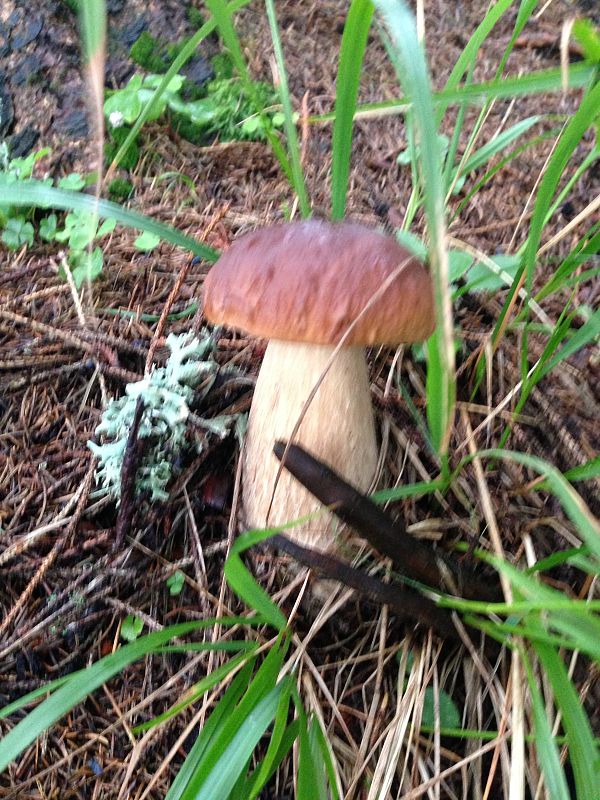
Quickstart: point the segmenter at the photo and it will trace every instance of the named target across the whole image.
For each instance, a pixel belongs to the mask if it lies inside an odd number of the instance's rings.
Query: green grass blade
[[[198,622],[189,622],[171,626],[160,631],[154,632],[120,648],[114,653],[101,659],[90,667],[74,674],[47,699],[32,711],[6,735],[0,741],[0,772],[41,734],[96,689],[133,662],[155,651],[172,639],[214,624],[214,619]]]
[[[238,35],[233,25],[229,8],[223,0],[206,0],[206,4],[210,11],[217,25],[218,30],[229,52],[242,81],[246,92],[253,102],[261,120],[265,134],[274,153],[290,185],[294,187],[294,174],[287,155],[277,135],[274,131],[270,119],[264,114],[260,103],[243,54]]]
[[[567,670],[556,649],[548,644],[536,642],[532,645],[536,652],[554,692],[556,704],[562,714],[563,727],[569,743],[569,755],[573,770],[576,788],[576,798],[594,798],[597,794],[600,771],[600,754],[591,729],[589,721],[583,709],[577,692],[569,678]]]
[[[600,337],[600,309],[597,309],[583,325],[571,336],[566,344],[551,358],[546,363],[542,368],[540,378],[545,376],[558,366],[563,360],[569,357],[593,341]]]
[[[331,184],[332,206],[331,216],[333,220],[343,219],[345,214],[352,145],[353,124],[358,94],[361,71],[370,27],[374,11],[373,1],[369,0],[352,0],[345,24],[341,42],[339,63],[336,81],[335,115],[332,144],[332,165]]]
[[[128,135],[114,157],[109,173],[116,164],[119,164],[131,145],[135,140],[142,127],[151,115],[172,79],[193,55],[200,43],[216,30],[217,25],[214,19],[210,19],[187,41],[172,63],[151,97],[145,105],[140,115],[132,127]],[[231,14],[249,4],[253,0],[233,0],[227,7],[227,12]]]
[[[278,89],[284,113],[284,124],[294,188],[298,199],[301,216],[305,218],[311,215],[311,207],[304,178],[301,162],[300,150],[289,89],[285,64],[274,4],[274,0],[265,0],[271,34],[279,76],[279,84]]]
[[[280,639],[270,650],[244,695],[234,710],[224,719],[219,729],[215,733],[187,786],[181,798],[214,798],[218,800],[229,795],[225,791],[226,786],[230,792],[237,782],[256,744],[277,712],[279,697],[285,686],[291,682],[286,678],[278,684],[277,680],[288,648],[288,641]],[[267,697],[269,702],[262,706]],[[214,793],[217,786],[220,793]]]
[[[328,781],[330,793],[332,800],[340,800],[341,796],[341,787],[338,786],[338,781],[334,763],[334,757],[331,744],[321,726],[319,720],[315,717],[312,721],[309,733],[311,746],[316,760],[323,763]]]
[[[513,0],[499,0],[488,12],[469,40],[456,62],[446,83],[445,90],[449,92],[455,89],[475,59],[478,51],[500,19],[513,4]],[[440,121],[447,107],[442,103],[438,111],[438,118]]]
[[[376,0],[376,4],[390,34],[397,75],[411,102],[411,113],[420,150],[420,164],[424,203],[429,241],[429,250],[434,289],[437,326],[435,335],[428,342],[428,371],[427,416],[434,445],[444,465],[453,422],[455,398],[454,345],[452,314],[448,277],[442,160],[437,132],[436,117],[424,53],[418,41],[414,19],[403,0]]]
[[[201,730],[170,788],[164,800],[181,800],[186,787],[197,769],[201,759],[206,751],[207,747],[222,723],[232,712],[247,687],[253,673],[253,662],[245,666],[233,680],[231,684],[217,704]]]
[[[256,746],[273,720],[277,710],[280,697],[285,680],[261,699],[244,720],[212,769],[198,788],[191,782],[189,787],[182,796],[182,800],[222,800],[227,797],[239,779]]]
[[[224,575],[230,587],[243,601],[256,610],[275,628],[280,631],[286,627],[287,621],[280,609],[273,602],[267,592],[260,587],[242,561],[240,555],[247,549],[277,533],[279,529],[269,529],[258,531],[248,531],[237,538],[224,567]]]
[[[96,213],[102,218],[110,218],[127,227],[155,234],[163,240],[181,247],[210,262],[216,261],[219,255],[217,251],[167,225],[107,200],[99,199],[87,194],[72,192],[48,186],[39,181],[33,180],[20,181],[16,184],[10,184],[0,174],[0,192],[4,201],[12,205],[21,207],[36,206],[45,208],[50,207],[66,210],[86,211]]]
[[[503,151],[513,142],[541,120],[544,118],[540,115],[536,115],[520,121],[500,134],[477,150],[466,162],[460,169],[460,175],[466,175],[482,167],[486,164],[499,153]]]
[[[258,796],[285,756],[290,750],[297,735],[297,725],[288,726],[287,721],[291,697],[291,685],[287,682],[283,688],[275,716],[273,730],[265,756],[250,777],[245,787],[243,795],[244,800],[253,800]]]
[[[530,693],[535,734],[535,749],[538,763],[543,774],[546,787],[552,800],[570,800],[570,795],[560,759],[560,755],[548,721],[546,709],[534,675],[530,662],[525,653],[520,653],[526,671]]]
[[[300,720],[298,769],[297,780],[297,794],[299,800],[328,800],[324,772],[322,762],[316,760],[314,752],[311,746],[310,725],[305,718]]]
[[[523,96],[530,97],[535,95],[563,91],[561,68],[550,68],[515,77],[504,77],[500,80],[496,79],[479,83],[470,83],[451,89],[444,89],[433,94],[433,100],[436,107],[446,107],[463,104],[479,106],[482,102],[495,99],[509,99]],[[354,119],[404,114],[411,109],[411,101],[407,95],[396,99],[358,105]],[[567,89],[580,89],[588,86],[595,76],[595,68],[591,65],[584,63],[570,65],[567,80]],[[324,114],[311,116],[309,120],[312,124],[330,122],[335,119],[334,111]]]
[[[596,558],[600,559],[600,525],[580,496],[563,476],[558,469],[542,459],[523,453],[496,449],[482,450],[474,457],[506,459],[512,460],[534,470],[545,477],[548,487],[559,500],[568,516],[576,526],[580,535]],[[465,461],[470,461],[473,457],[469,456]]]
[[[548,210],[557,187],[574,151],[597,114],[600,107],[600,81],[584,97],[577,111],[566,125],[554,151],[548,162],[537,193],[528,236],[524,251],[523,266],[516,274],[513,286],[503,306],[492,336],[493,348],[497,346],[499,338],[504,328],[506,316],[512,306],[513,299],[524,272],[527,292],[531,293],[535,268],[537,261],[537,255]],[[527,349],[527,337],[525,329],[522,346],[522,360],[525,364]],[[478,383],[482,378],[484,366],[480,361]]]
[[[254,652],[257,648],[256,643],[249,643],[250,647],[245,648],[247,652],[241,654],[220,665],[186,691],[184,699],[174,705],[166,711],[150,720],[133,728],[132,732],[136,735],[152,728],[176,716],[214,687],[220,683],[234,670],[246,661],[254,659]]]

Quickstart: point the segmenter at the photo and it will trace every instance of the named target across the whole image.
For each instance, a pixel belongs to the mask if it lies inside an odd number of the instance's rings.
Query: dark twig
[[[483,579],[472,570],[445,554],[435,553],[427,546],[407,534],[403,526],[394,521],[371,500],[357,491],[332,470],[320,462],[297,445],[290,445],[285,456],[284,465],[313,495],[325,505],[332,507],[333,513],[363,536],[379,552],[391,558],[397,570],[415,580],[464,598],[492,601],[501,597],[496,580]],[[286,443],[276,442],[273,453],[281,460],[286,450]]]
[[[142,398],[138,397],[133,420],[128,436],[121,472],[120,502],[118,515],[115,528],[115,540],[113,546],[113,552],[120,549],[130,528],[135,510],[135,488],[137,471],[142,454],[143,443],[138,439],[138,433],[144,409],[144,403]]]
[[[397,582],[387,584],[355,568],[335,557],[318,550],[302,547],[280,533],[266,541],[270,544],[291,556],[301,563],[319,572],[326,577],[334,579],[355,590],[375,601],[389,605],[401,620],[410,623],[419,622],[429,627],[442,638],[461,640],[452,621],[451,614],[444,609],[438,608],[433,601],[416,591]]]

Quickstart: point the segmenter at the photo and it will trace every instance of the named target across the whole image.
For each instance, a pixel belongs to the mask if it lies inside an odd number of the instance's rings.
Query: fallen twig
[[[498,583],[493,579],[480,577],[474,571],[448,555],[436,552],[409,535],[399,523],[394,521],[370,499],[357,491],[332,470],[320,462],[297,445],[287,445],[282,442],[275,442],[274,453],[281,460],[285,452],[284,465],[313,495],[325,505],[329,506],[340,519],[353,528],[381,553],[391,558],[398,570],[412,579],[465,598],[491,601],[501,598]]]

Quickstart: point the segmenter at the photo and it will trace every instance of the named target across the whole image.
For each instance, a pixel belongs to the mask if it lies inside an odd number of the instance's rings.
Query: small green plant
[[[129,614],[121,623],[120,635],[122,639],[128,642],[132,642],[139,638],[142,632],[144,624],[143,620],[136,616]]]
[[[203,380],[209,387],[213,382],[205,380],[215,376],[220,368],[214,357],[216,336],[205,332],[200,339],[188,334],[168,336],[167,343],[171,353],[164,367],[154,368],[143,380],[127,385],[125,396],[111,402],[105,410],[96,433],[105,437],[103,445],[88,441],[88,446],[99,460],[96,476],[104,491],[119,500],[121,485],[121,473],[130,429],[134,419],[138,397],[142,400],[144,407],[138,433],[139,439],[144,441],[144,451],[136,476],[136,492],[140,494],[150,492],[150,501],[166,501],[168,497],[167,486],[178,469],[176,465],[183,453],[193,447],[200,453],[206,445],[210,435],[223,439],[236,425],[241,434],[241,420],[239,415],[221,416],[210,419],[194,418],[207,435],[194,443],[188,435],[188,425],[193,401],[198,400],[194,388]]]
[[[262,140],[266,138],[264,118],[256,114],[257,105],[266,110],[268,119],[274,127],[282,127],[284,120],[282,113],[276,109],[278,100],[273,85],[258,81],[253,82],[253,96],[247,91],[242,81],[234,77],[219,77],[207,84],[205,97],[189,100],[184,95],[185,78],[181,75],[174,75],[146,117],[150,121],[158,119],[168,112],[174,126],[191,141],[202,142],[218,136],[224,141],[239,140]],[[117,144],[124,139],[130,128],[138,119],[163,79],[161,75],[153,74],[144,76],[136,73],[125,87],[112,93],[104,103],[104,112],[108,122],[110,134]],[[127,167],[122,161],[119,166]]]
[[[170,596],[178,596],[183,589],[185,582],[185,577],[184,573],[180,570],[176,570],[166,581],[166,585],[169,590]]]
[[[104,260],[102,249],[97,243],[115,229],[116,221],[112,218],[106,218],[102,222],[94,212],[85,208],[74,208],[63,217],[53,212],[40,217],[42,204],[18,207],[7,203],[0,203],[0,240],[9,250],[17,250],[24,246],[32,247],[37,237],[45,243],[56,243],[67,248],[66,260],[78,290],[87,280],[94,280],[102,273]],[[7,147],[3,146],[0,150],[0,176],[4,185],[12,192],[29,183],[36,164],[51,152],[48,148],[44,148],[24,158],[10,159]],[[55,188],[65,192],[80,193],[96,179],[93,174],[85,176],[75,172],[58,179],[47,177],[36,183],[41,187]],[[155,233],[146,232],[136,238],[134,245],[143,252],[149,252],[159,243],[160,237]],[[120,199],[127,199],[133,190],[132,183],[117,178],[108,189],[120,193]],[[60,266],[61,277],[66,277],[64,268]]]
[[[48,243],[57,242],[68,246],[67,261],[78,289],[86,279],[93,279],[101,273],[103,265],[102,250],[98,246],[89,251],[90,244],[113,231],[115,220],[105,220],[101,225],[95,215],[87,211],[73,211],[67,214],[64,220],[64,227],[59,227],[59,219],[54,212],[40,218],[35,207],[17,209],[9,204],[0,204],[0,227],[2,231],[1,240],[9,250],[17,250],[24,246],[31,247],[34,243],[36,232],[41,240]],[[20,183],[28,181],[31,177],[37,162],[50,153],[49,148],[44,148],[24,158],[10,159],[5,145],[0,155],[0,170],[8,186],[16,190]],[[45,178],[41,184],[73,192],[80,192],[93,180],[93,176],[85,177],[78,173],[72,173],[60,179]]]

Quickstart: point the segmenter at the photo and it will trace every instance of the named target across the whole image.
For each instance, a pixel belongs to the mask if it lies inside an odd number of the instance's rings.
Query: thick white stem
[[[272,340],[268,346],[258,378],[249,418],[242,475],[244,521],[247,527],[261,527],[285,523],[314,512],[322,508],[317,500],[284,469],[274,490],[279,463],[271,451],[276,439],[289,440],[306,400],[323,372],[334,348]],[[377,448],[366,361],[362,347],[351,347],[339,352],[310,405],[294,441],[334,469],[359,490],[366,492],[373,478],[377,462]],[[335,531],[340,525],[328,514],[285,532],[306,546],[331,551],[335,549]]]

